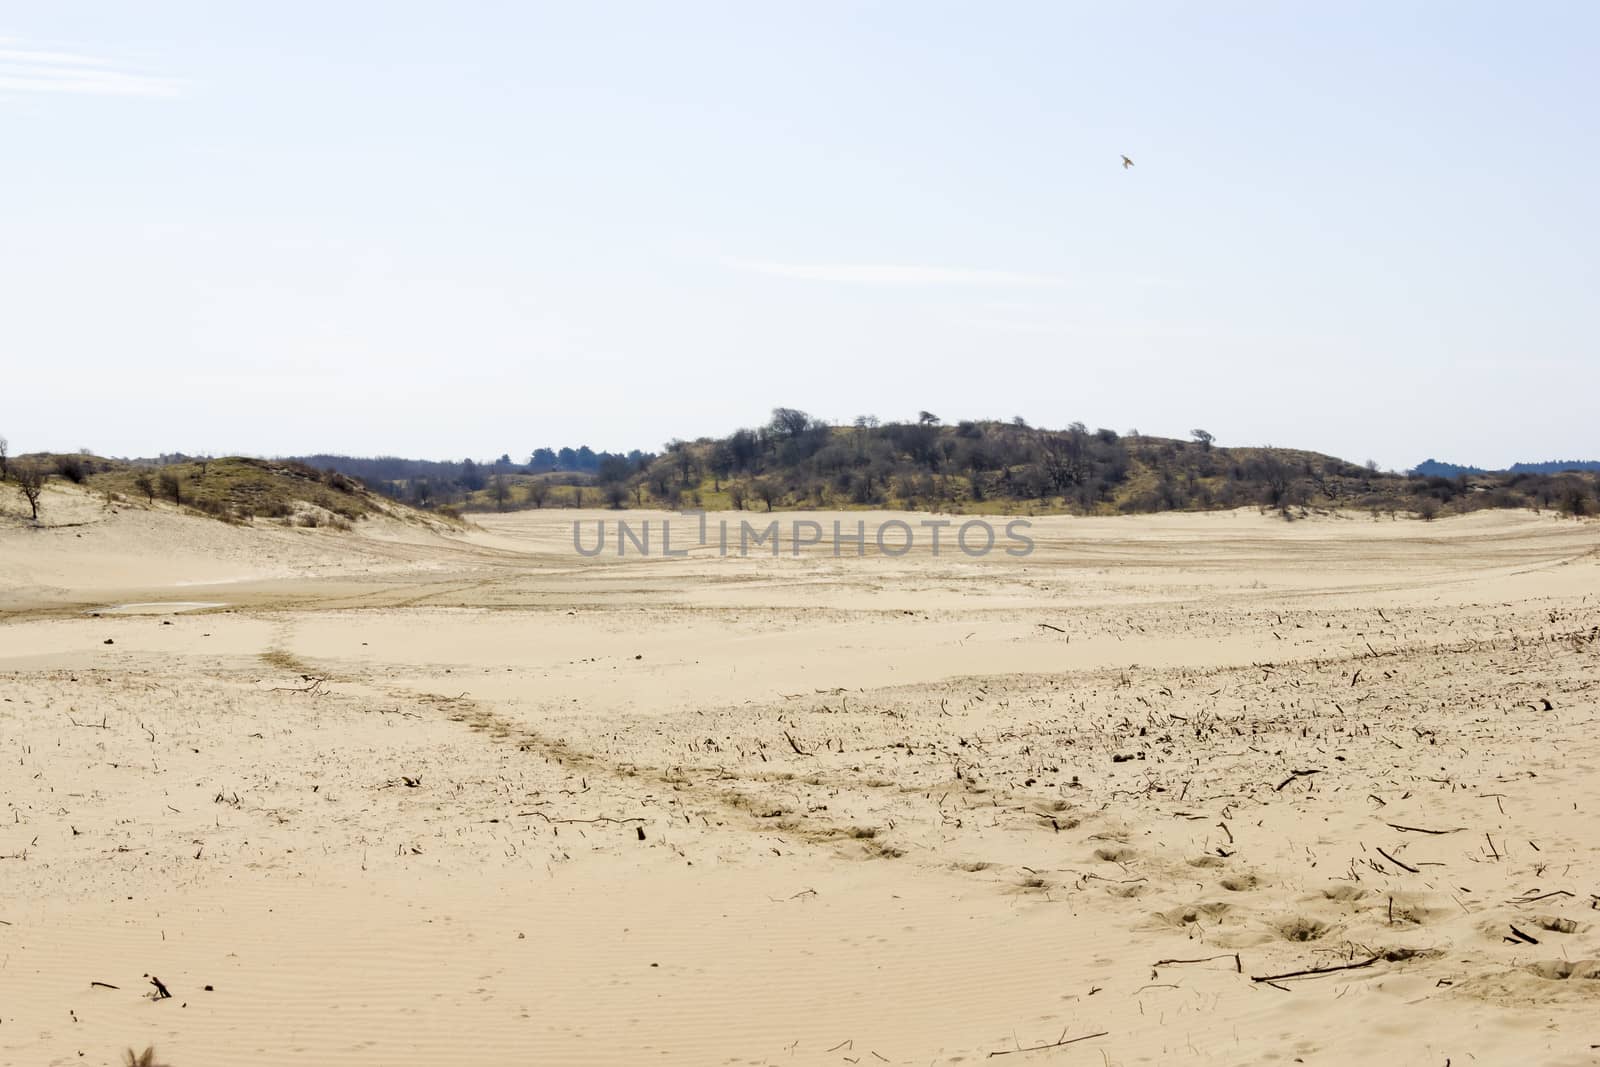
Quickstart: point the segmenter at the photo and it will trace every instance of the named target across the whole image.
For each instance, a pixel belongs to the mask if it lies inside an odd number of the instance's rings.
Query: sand
[[[1033,555],[833,557],[824,545],[795,556],[578,557],[569,524],[616,517],[559,510],[486,516],[458,535],[374,519],[354,532],[235,527],[158,508],[107,508],[62,486],[46,497],[48,530],[0,524],[0,1064],[114,1064],[131,1044],[176,1067],[264,1064],[957,1064],[1582,1064],[1600,1053],[1600,526],[1528,513],[1492,512],[1435,522],[1336,514],[1291,522],[1253,512],[1033,521]]]

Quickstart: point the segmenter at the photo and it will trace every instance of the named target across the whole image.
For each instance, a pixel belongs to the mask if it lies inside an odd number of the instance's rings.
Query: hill
[[[1465,475],[1480,475],[1488,473],[1485,469],[1443,462],[1430,458],[1418,464],[1408,473],[1421,477],[1436,477],[1453,478]]]
[[[1492,473],[1525,474],[1529,473],[1552,474],[1580,471],[1600,472],[1600,461],[1568,460],[1559,460],[1535,462],[1518,462],[1503,470],[1493,472],[1480,468],[1443,462],[1429,458],[1411,469],[1411,474],[1426,477],[1456,477],[1464,474],[1473,475]]]
[[[1508,468],[1508,473],[1558,473],[1574,471],[1600,471],[1600,461],[1563,460],[1529,463],[1517,463]]]
[[[71,483],[110,502],[168,506],[201,513],[237,525],[271,522],[291,526],[349,529],[352,524],[375,515],[437,527],[454,519],[448,514],[426,516],[374,492],[358,481],[332,470],[319,470],[295,461],[232,457],[214,459],[192,458],[163,463],[110,459],[87,454],[34,453],[9,459],[4,476],[15,485],[23,471],[38,471],[45,479]]]
[[[1412,512],[1426,516],[1485,507],[1559,508],[1581,515],[1600,510],[1600,499],[1592,476],[1498,475],[1433,462],[1438,471],[1404,476],[1319,453],[1287,448],[1217,446],[1212,435],[1198,429],[1190,441],[1088,428],[1079,422],[1055,431],[1017,421],[975,420],[946,424],[927,412],[915,422],[887,422],[865,417],[848,426],[832,425],[792,408],[777,408],[766,423],[719,438],[671,441],[660,454],[538,449],[521,465],[509,460],[452,463],[318,456],[317,463],[352,475],[382,472],[402,475],[372,482],[376,490],[425,508],[449,505],[472,509],[577,506],[732,509],[889,508],[951,511],[1102,514],[1231,508],[1250,504],[1283,510],[1320,507]],[[564,457],[586,455],[595,462],[574,468]]]
[[[37,454],[10,461],[15,470],[32,469],[123,501],[166,502],[235,523],[261,522],[345,528],[379,510],[413,522],[458,522],[460,510],[594,506],[672,509],[901,509],[965,513],[1106,514],[1263,507],[1288,515],[1318,507],[1434,515],[1487,508],[1528,507],[1581,516],[1600,513],[1600,478],[1594,470],[1572,471],[1567,463],[1538,464],[1536,470],[1489,472],[1429,460],[1405,476],[1312,451],[1271,447],[1223,447],[1202,429],[1186,440],[1087,428],[1082,422],[1054,431],[1017,421],[969,420],[950,425],[925,412],[916,422],[887,422],[866,417],[841,427],[790,408],[776,408],[766,423],[718,438],[670,441],[661,453],[539,449],[522,465],[505,456],[483,463],[332,456],[274,459],[166,456],[156,460],[119,460],[84,454]]]

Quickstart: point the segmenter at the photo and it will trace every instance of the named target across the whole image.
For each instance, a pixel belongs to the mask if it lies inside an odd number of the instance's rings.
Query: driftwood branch
[[[326,681],[326,677],[308,676],[303,675],[302,679],[310,683],[302,687],[275,687],[267,690],[271,692],[284,692],[320,694],[322,687]]]
[[[1507,902],[1514,904],[1526,904],[1558,896],[1572,897],[1574,894],[1569,891],[1563,890],[1556,890],[1534,896],[1526,896]]]
[[[1419,869],[1395,858],[1380,847],[1375,850],[1388,861],[1405,870],[1411,873],[1420,873]]]
[[[991,1051],[987,1054],[989,1058],[1005,1055],[1045,1050],[1063,1047],[1067,1045],[1104,1036],[1110,1032],[1101,1032],[1068,1039],[1063,1031],[1063,1036],[1055,1042],[1013,1049]]]
[[[517,812],[517,817],[528,817],[537,816],[552,824],[592,824],[609,823],[623,825],[634,823],[644,823],[646,819],[639,817],[618,818],[602,816],[590,818],[553,818],[540,811]]]
[[[1151,966],[1154,969],[1167,965],[1196,964],[1221,959],[1233,959],[1236,965],[1236,972],[1242,974],[1242,961],[1239,953],[1225,953],[1208,957],[1193,959],[1166,959],[1158,961]]]
[[[1266,976],[1252,976],[1252,982],[1271,982],[1284,979],[1303,977],[1310,977],[1337,972],[1364,968],[1370,966],[1383,958],[1381,954],[1376,954],[1365,960],[1349,964],[1307,969]]]
[[[1307,770],[1296,770],[1291,772],[1289,777],[1286,778],[1275,787],[1275,791],[1281,791],[1289,784],[1298,778],[1308,777],[1322,772],[1322,769],[1309,769]]]

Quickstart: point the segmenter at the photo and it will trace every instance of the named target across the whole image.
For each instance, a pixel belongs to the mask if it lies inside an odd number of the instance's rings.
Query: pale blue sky
[[[827,417],[1012,417],[1180,435],[1204,425],[1224,444],[1292,444],[1400,468],[1432,455],[1471,463],[1600,456],[1600,371],[1594,328],[1599,7],[1591,4],[251,3],[0,2],[0,430],[18,451],[88,447],[109,455],[174,451],[519,456],[545,443],[625,449],[752,424],[779,403]]]

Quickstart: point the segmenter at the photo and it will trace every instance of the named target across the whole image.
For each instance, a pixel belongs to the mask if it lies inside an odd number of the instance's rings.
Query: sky
[[[1600,359],[1595,336],[1600,5],[1458,3],[491,3],[0,0],[0,430],[15,452],[88,448],[102,455],[347,453],[524,458],[540,445],[626,450],[758,424],[779,404],[827,418],[1013,418],[1178,436],[1203,426],[1223,445],[1282,444],[1403,469],[1429,457],[1480,465],[1600,456]]]

